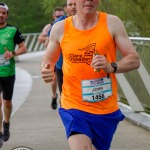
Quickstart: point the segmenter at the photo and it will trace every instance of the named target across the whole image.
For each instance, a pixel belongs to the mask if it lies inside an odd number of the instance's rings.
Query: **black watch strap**
[[[111,65],[114,69],[113,73],[115,73],[117,70],[117,63],[113,62],[112,61]]]
[[[14,51],[12,51],[13,56],[16,56],[16,52]]]

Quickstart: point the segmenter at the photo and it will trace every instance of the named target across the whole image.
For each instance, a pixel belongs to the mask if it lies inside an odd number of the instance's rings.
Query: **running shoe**
[[[56,108],[57,110],[57,98],[58,96],[56,92],[56,98],[52,98],[51,107],[51,108],[55,110]]]
[[[9,128],[10,124],[11,123],[7,123],[3,122],[3,141],[8,141],[8,140],[10,136]]]

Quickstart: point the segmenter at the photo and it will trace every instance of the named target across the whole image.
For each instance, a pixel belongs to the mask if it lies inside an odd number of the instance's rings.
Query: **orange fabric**
[[[84,31],[79,30],[73,27],[72,21],[72,17],[68,17],[65,21],[65,29],[64,36],[62,40],[61,45],[63,56],[63,83],[61,99],[61,104],[62,108],[69,109],[78,109],[87,112],[95,114],[106,114],[114,112],[118,109],[117,96],[117,83],[116,79],[115,74],[109,74],[112,81],[112,87],[113,95],[106,99],[102,101],[93,103],[82,101],[82,94],[81,81],[87,79],[92,79],[105,77],[108,75],[102,70],[99,72],[94,72],[94,69],[90,65],[93,55],[93,53],[97,52],[102,55],[106,56],[109,62],[116,62],[116,47],[112,38],[108,30],[107,24],[106,22],[107,14],[100,12],[99,15],[99,20],[96,26],[88,30]]]

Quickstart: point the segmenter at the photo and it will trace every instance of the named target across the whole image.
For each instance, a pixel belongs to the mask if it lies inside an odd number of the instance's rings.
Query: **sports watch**
[[[16,56],[16,52],[14,51],[12,51],[13,56]]]
[[[112,61],[111,65],[114,69],[113,73],[115,73],[117,70],[117,63],[113,62]]]

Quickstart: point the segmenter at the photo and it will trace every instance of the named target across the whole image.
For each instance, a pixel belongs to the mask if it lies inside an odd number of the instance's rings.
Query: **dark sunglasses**
[[[57,18],[61,17],[63,15],[58,15],[60,16],[54,16]]]

